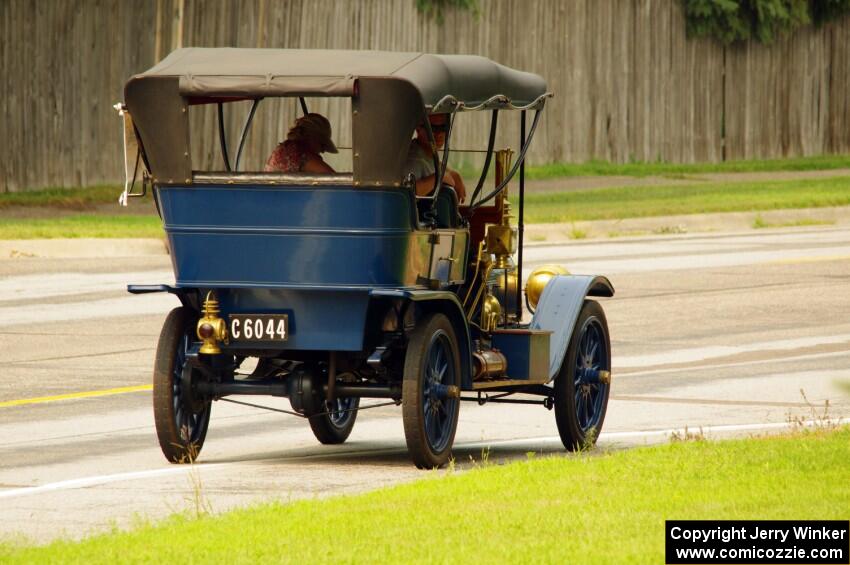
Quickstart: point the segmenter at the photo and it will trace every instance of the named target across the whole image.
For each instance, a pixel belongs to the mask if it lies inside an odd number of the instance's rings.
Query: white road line
[[[614,242],[599,241],[529,248],[524,253],[525,260],[531,264],[560,260],[570,262],[575,266],[592,265],[610,265],[614,272],[652,270],[666,266],[672,269],[762,263],[767,261],[826,257],[850,252],[847,242],[847,229],[833,234],[820,232],[812,234],[790,233],[759,236],[719,235],[709,238],[687,239],[672,238],[659,242],[622,241]],[[169,283],[173,281],[173,272],[169,270],[147,270],[113,273],[84,273],[74,272],[11,276],[0,279],[0,300],[15,300],[106,291],[123,290],[128,283],[146,284]]]
[[[160,469],[93,476],[50,483],[38,486],[13,489],[0,492],[0,499],[71,489],[83,488],[117,482],[188,473],[200,469],[210,469],[230,465],[225,463],[220,464],[190,465]]]
[[[661,270],[681,270],[761,264],[780,261],[813,260],[850,254],[850,246],[846,245],[846,231],[833,234],[774,234],[755,237],[729,236],[698,240],[672,240],[662,243],[599,242],[592,245],[567,245],[528,249],[525,255],[528,266],[543,262],[562,262],[575,273],[596,272],[608,275],[619,273]],[[0,279],[0,319],[12,324],[64,321],[163,312],[168,308],[164,301],[157,304],[140,302],[141,297],[112,298],[64,304],[59,308],[31,304],[3,307],[2,302],[16,300],[37,300],[41,298],[111,292],[124,292],[128,283],[146,284],[169,283],[174,280],[171,270],[110,273],[61,273],[13,276]],[[832,244],[826,247],[811,247],[816,243]]]
[[[621,378],[664,374],[673,373],[681,373],[693,371],[748,366],[765,364],[782,363],[786,363],[792,361],[816,359],[836,357],[845,357],[850,356],[850,348],[846,351],[817,353],[784,357],[777,357],[766,359],[728,363],[696,365],[663,369],[659,369],[629,372],[620,372],[620,370],[626,370],[626,367],[622,367],[614,366],[613,374]]]
[[[392,449],[340,452],[239,462],[201,464],[131,472],[92,476],[55,482],[37,486],[12,489],[0,492],[0,499],[13,498],[59,491],[84,488],[119,482],[198,472],[206,472],[214,469],[273,462],[284,462],[289,459],[294,460],[320,459],[345,455],[368,455],[374,453],[403,452],[403,449]],[[841,426],[850,422],[850,417],[836,419],[812,420],[797,423],[769,423],[705,426],[699,427],[602,433],[599,440],[611,441],[640,438],[662,438],[698,431],[704,434],[719,434],[737,432],[789,429],[795,427]],[[474,442],[455,444],[456,449],[480,449],[544,443],[560,445],[560,436],[543,436],[537,437]]]
[[[784,351],[827,345],[846,344],[850,347],[850,334],[841,334],[837,335],[825,335],[751,343],[743,345],[727,346],[715,346],[679,349],[653,354],[630,356],[618,356],[615,361],[620,368],[640,368],[665,365],[673,363],[690,363],[748,353]]]
[[[529,246],[526,250],[530,260],[546,260],[566,249],[572,257],[591,259],[602,257],[633,257],[639,255],[655,255],[659,253],[693,254],[705,252],[712,253],[726,253],[740,250],[755,249],[774,249],[815,248],[827,245],[847,245],[850,234],[850,230],[844,229],[821,229],[814,231],[738,232],[691,234],[639,237],[629,237],[618,239],[577,240],[565,242],[539,243]]]
[[[540,243],[529,245],[523,252],[530,262],[543,262],[563,256],[565,250],[572,259],[589,259],[635,257],[640,255],[655,256],[662,254],[691,255],[704,252],[713,253],[726,253],[750,250],[809,248],[827,245],[847,245],[849,229],[820,229],[806,232],[793,231],[765,233],[753,232],[737,232],[706,234],[691,234],[642,237],[630,237],[617,240],[582,240],[554,243]]]
[[[777,246],[771,246],[775,248],[715,253],[692,253],[669,255],[633,255],[628,258],[609,259],[599,256],[586,260],[572,258],[569,248],[547,254],[546,259],[538,258],[527,258],[523,276],[527,276],[534,265],[543,262],[562,262],[574,274],[613,274],[650,272],[664,270],[672,270],[676,271],[753,265],[800,260],[835,258],[850,256],[850,246],[788,249]],[[655,252],[664,253],[664,248]]]
[[[172,284],[174,280],[173,271],[152,271],[109,273],[62,273],[15,276],[0,279],[0,301],[36,299],[50,297],[89,293],[114,291],[125,292],[127,284]]]
[[[29,304],[25,306],[0,307],[0,319],[5,327],[24,324],[41,324],[45,323],[149,314],[165,314],[172,308],[180,305],[177,298],[167,293],[150,294],[134,296],[128,295],[124,297],[57,304]]]

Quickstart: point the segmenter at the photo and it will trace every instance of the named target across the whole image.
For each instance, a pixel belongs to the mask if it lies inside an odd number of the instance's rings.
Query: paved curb
[[[590,240],[594,241],[637,237],[666,237],[685,234],[704,235],[712,233],[747,232],[755,234],[765,233],[771,229],[795,227],[795,223],[800,224],[794,229],[825,229],[850,225],[850,207],[824,207],[815,208],[697,214],[635,218],[615,220],[582,221],[571,223],[527,224],[525,230],[525,245],[535,246],[555,245]],[[762,227],[754,230],[757,218]]]

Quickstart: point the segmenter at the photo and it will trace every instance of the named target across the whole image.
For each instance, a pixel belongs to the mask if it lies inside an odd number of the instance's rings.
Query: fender
[[[137,285],[131,284],[126,286],[129,294],[145,294],[165,292],[177,296],[183,306],[198,310],[196,306],[188,297],[189,293],[195,291],[195,289],[174,287],[166,284],[150,285]]]
[[[533,329],[552,331],[550,338],[549,379],[550,383],[558,373],[564,358],[580,311],[587,296],[610,297],[614,295],[614,289],[607,277],[588,275],[561,275],[552,278],[547,284],[543,291],[529,327]]]
[[[419,307],[432,311],[437,311],[446,315],[454,327],[460,353],[461,377],[461,389],[466,390],[472,390],[472,355],[471,338],[468,324],[461,305],[456,295],[449,291],[385,289],[376,289],[369,292],[371,297],[382,297],[399,298],[418,303]]]

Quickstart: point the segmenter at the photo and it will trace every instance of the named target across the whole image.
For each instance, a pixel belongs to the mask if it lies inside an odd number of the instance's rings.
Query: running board
[[[487,390],[508,387],[522,387],[532,385],[542,385],[547,383],[549,379],[536,380],[505,379],[501,380],[493,380],[473,382],[471,390],[475,391],[480,390]]]

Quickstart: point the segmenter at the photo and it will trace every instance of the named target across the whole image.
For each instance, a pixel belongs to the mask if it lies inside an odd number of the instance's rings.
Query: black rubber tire
[[[346,413],[347,417],[342,425],[340,425],[332,419],[330,414],[323,414],[309,417],[308,421],[315,436],[322,444],[331,445],[344,443],[352,432],[358,412],[356,410]],[[359,407],[359,398],[352,398],[349,409],[355,409]]]
[[[432,313],[419,321],[410,336],[406,350],[402,388],[402,407],[404,430],[409,453],[417,468],[429,469],[442,466],[449,460],[457,426],[459,407],[459,401],[455,399],[446,402],[448,432],[443,432],[447,440],[444,446],[435,448],[428,439],[425,421],[425,401],[423,397],[423,389],[426,377],[426,365],[435,339],[441,339],[445,336],[452,358],[446,365],[454,370],[442,384],[460,386],[460,361],[459,350],[453,326],[447,317],[440,313]]]
[[[211,409],[210,400],[196,402],[194,407],[185,412],[177,412],[175,398],[176,365],[180,356],[178,348],[184,348],[184,336],[190,342],[194,340],[195,315],[186,307],[177,307],[169,313],[164,323],[157,347],[153,379],[153,404],[156,430],[161,449],[166,459],[173,463],[191,463],[196,459],[202,448],[208,428]],[[185,416],[192,419],[193,427],[183,426],[177,419],[184,420]],[[176,385],[181,397],[179,380]],[[188,407],[184,404],[181,409],[185,411]]]
[[[554,381],[554,404],[557,427],[565,448],[570,451],[577,451],[591,447],[595,444],[604,422],[611,385],[598,385],[602,397],[600,401],[600,412],[598,420],[592,428],[582,429],[576,404],[575,371],[580,340],[584,328],[591,324],[596,324],[602,331],[606,357],[604,369],[610,371],[611,354],[610,339],[607,322],[603,309],[598,302],[586,300],[580,312],[564,359],[559,372]]]

